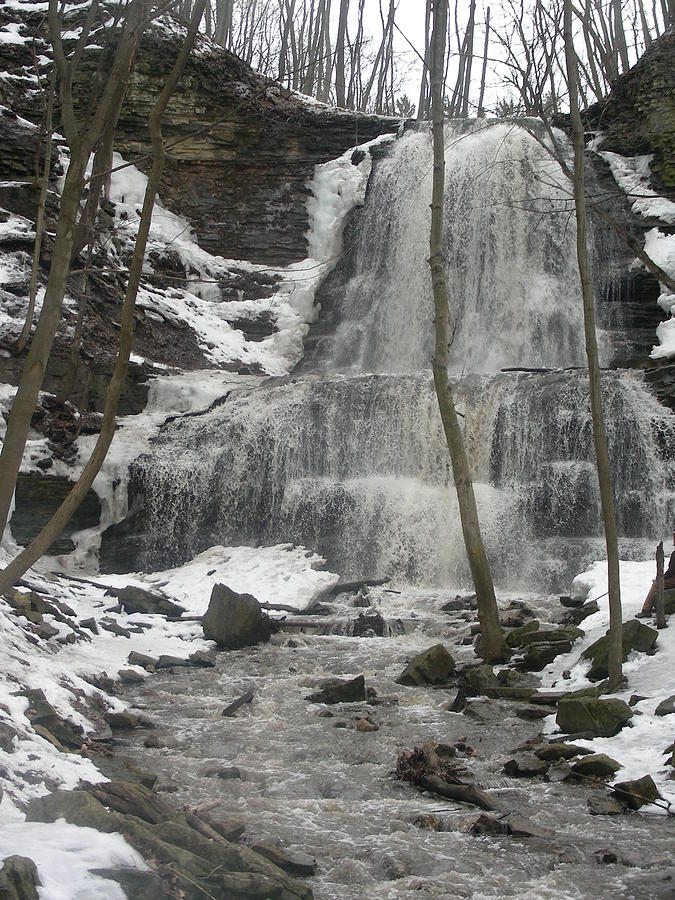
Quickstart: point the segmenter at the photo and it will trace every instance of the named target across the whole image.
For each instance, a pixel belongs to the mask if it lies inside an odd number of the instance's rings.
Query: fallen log
[[[222,716],[227,717],[233,716],[236,711],[243,706],[251,702],[254,696],[254,690],[250,690],[228,705],[222,712]]]
[[[474,785],[468,784],[456,784],[447,782],[437,775],[429,774],[422,777],[419,782],[420,786],[445,798],[474,805],[488,811],[500,810],[500,806],[486,793]]]

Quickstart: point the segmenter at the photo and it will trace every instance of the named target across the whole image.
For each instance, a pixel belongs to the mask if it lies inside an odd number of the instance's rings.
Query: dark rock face
[[[572,773],[577,776],[583,776],[601,778],[613,777],[621,767],[620,763],[605,754],[599,753],[586,755],[571,767]]]
[[[72,488],[73,482],[66,478],[33,473],[19,475],[16,487],[16,506],[10,522],[13,538],[22,546],[26,546],[31,542],[53,514]],[[94,491],[90,490],[59,538],[49,549],[48,553],[53,555],[71,552],[75,546],[71,538],[74,532],[99,525],[101,510],[100,502]]]
[[[163,129],[168,145],[167,163],[159,193],[171,210],[188,218],[199,234],[201,245],[210,252],[230,258],[280,265],[306,257],[307,183],[316,165],[339,156],[348,148],[387,132],[395,131],[399,123],[375,117],[309,107],[275,83],[264,79],[231,54],[203,43],[199,54],[193,56],[164,116]],[[148,112],[175,55],[174,43],[163,30],[145,34],[116,134],[116,148],[146,172],[149,164],[143,160],[150,148],[147,124]]]
[[[673,695],[664,700],[656,707],[655,714],[658,716],[666,716],[675,714],[675,695]]]
[[[658,790],[651,776],[647,775],[639,779],[616,783],[613,786],[615,793],[623,803],[635,810],[639,809],[644,805],[652,803],[660,797]]]
[[[659,185],[667,189],[675,187],[675,68],[672,63],[675,52],[675,34],[672,30],[654,42],[632,69],[614,82],[609,96],[605,102],[589,111],[594,123],[601,121],[605,137],[600,148],[629,156],[654,153],[652,171]]]
[[[208,609],[202,620],[205,637],[216,642],[222,649],[235,649],[256,644],[269,639],[272,629],[269,617],[262,612],[259,602],[252,596],[247,594],[238,594],[222,584],[216,584],[213,588]]]
[[[558,705],[556,721],[561,730],[570,734],[588,732],[597,736],[610,737],[619,732],[629,721],[633,717],[633,712],[625,702],[618,699],[602,700],[590,697],[562,698]]]

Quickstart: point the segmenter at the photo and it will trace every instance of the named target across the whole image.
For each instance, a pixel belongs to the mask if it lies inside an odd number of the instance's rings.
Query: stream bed
[[[397,594],[379,588],[371,593],[377,610],[357,610],[344,595],[313,628],[281,630],[268,644],[218,654],[215,669],[181,669],[153,674],[141,684],[123,687],[122,697],[157,723],[156,728],[116,734],[116,754],[158,774],[157,790],[170,792],[179,805],[193,806],[220,800],[212,815],[238,816],[247,825],[243,841],[270,840],[315,857],[319,866],[311,882],[317,900],[414,897],[625,898],[672,898],[675,887],[674,822],[662,815],[591,816],[586,803],[593,792],[605,793],[605,786],[507,777],[501,769],[514,750],[541,730],[541,722],[524,720],[517,715],[525,703],[481,698],[472,700],[461,714],[448,711],[454,691],[402,686],[394,682],[410,656],[442,640],[459,663],[476,660],[467,638],[475,614],[465,609],[443,614],[439,607],[454,594],[413,590]],[[543,831],[540,837],[474,836],[469,829],[482,812],[474,807],[442,800],[395,778],[397,755],[430,739],[449,744],[464,743],[457,756],[474,774],[477,783],[508,809],[527,817]],[[369,702],[327,706],[304,699],[326,678],[362,674],[378,695]],[[351,637],[346,634],[359,613],[377,611],[385,618],[385,637]],[[254,698],[232,717],[221,716],[227,704],[252,689]],[[355,725],[365,715],[380,728],[364,734]],[[170,745],[149,750],[144,744],[151,734]]]

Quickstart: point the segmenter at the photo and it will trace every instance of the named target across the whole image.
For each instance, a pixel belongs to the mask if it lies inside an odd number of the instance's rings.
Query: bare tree
[[[128,282],[122,309],[118,357],[108,386],[101,430],[92,454],[80,477],[66,498],[47,524],[29,546],[0,573],[0,595],[4,592],[42,556],[61,532],[85,497],[104,461],[115,433],[118,402],[126,376],[132,345],[135,302],[140,282],[154,204],[165,162],[166,154],[161,127],[162,116],[184,70],[203,16],[206,0],[198,0],[193,10],[191,23],[178,56],[150,113],[149,125],[153,154],[153,161],[146,188],[137,237],[132,257]]]
[[[478,612],[481,629],[480,653],[487,662],[505,661],[509,655],[499,620],[493,582],[482,538],[470,471],[461,430],[448,377],[448,348],[450,342],[446,272],[442,246],[445,172],[444,145],[443,96],[442,84],[447,20],[447,0],[434,0],[431,63],[431,96],[432,100],[434,161],[430,245],[430,263],[432,278],[435,314],[435,353],[432,365],[437,398],[451,460],[461,519],[464,541],[478,603]]]
[[[587,222],[584,167],[584,129],[579,109],[577,84],[578,78],[572,31],[572,0],[564,0],[564,35],[568,88],[574,147],[573,185],[577,225],[577,255],[583,302],[585,342],[588,363],[593,433],[602,512],[604,524],[608,565],[610,627],[609,632],[609,659],[608,666],[610,691],[616,689],[622,678],[622,616],[619,575],[619,557],[614,498],[602,402],[592,283],[587,244]]]

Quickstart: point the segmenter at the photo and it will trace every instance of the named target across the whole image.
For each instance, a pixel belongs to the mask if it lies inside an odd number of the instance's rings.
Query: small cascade
[[[130,516],[103,536],[102,568],[163,568],[179,564],[212,545],[296,543],[320,552],[344,578],[390,577],[425,585],[467,584],[469,579],[450,465],[430,375],[432,347],[431,287],[427,262],[431,160],[431,134],[424,130],[377,147],[365,201],[345,232],[343,259],[318,292],[322,315],[309,334],[299,377],[271,379],[234,391],[208,413],[168,423],[148,454],[132,464],[129,487]],[[497,583],[508,588],[568,589],[571,576],[604,554],[588,395],[583,346],[583,327],[569,189],[540,141],[513,123],[457,123],[447,128],[446,250],[453,331],[451,366],[487,549]],[[638,373],[605,372],[602,382],[623,557],[642,557],[675,518],[675,420],[647,391]],[[499,372],[503,368],[537,368],[537,372]]]

